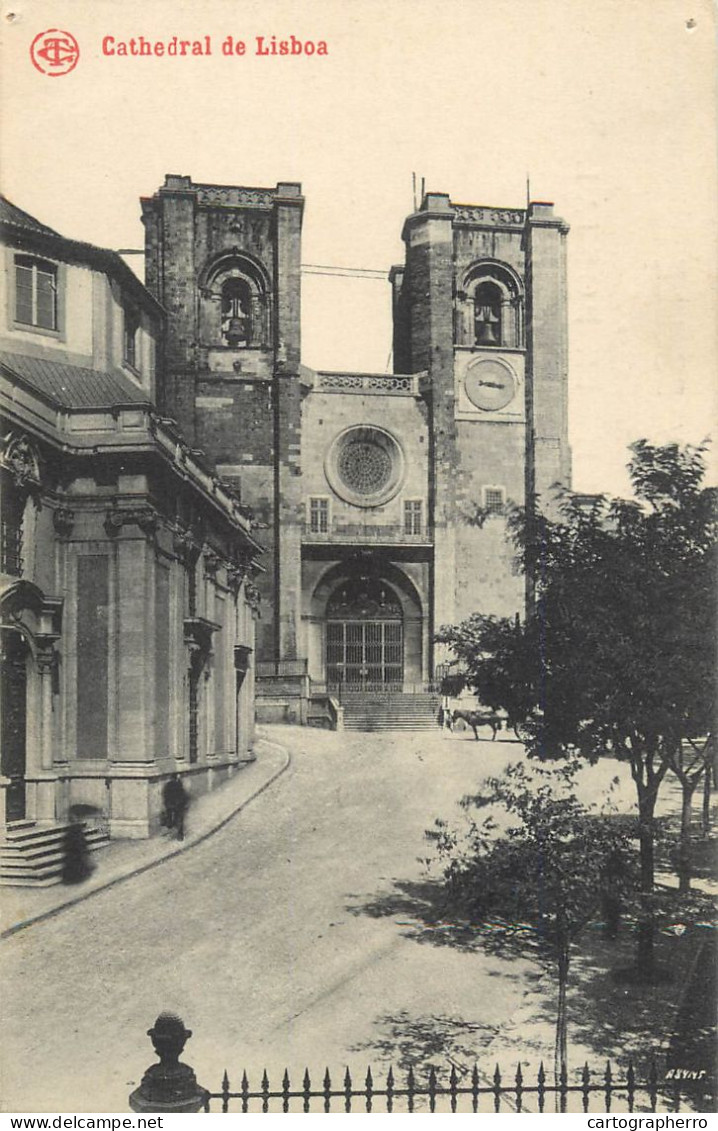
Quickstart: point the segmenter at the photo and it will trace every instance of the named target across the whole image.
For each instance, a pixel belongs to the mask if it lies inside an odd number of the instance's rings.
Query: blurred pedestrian
[[[164,786],[163,795],[165,822],[168,828],[176,828],[178,841],[184,839],[185,823],[185,816],[189,803],[189,796],[182,782],[178,773],[174,773]]]
[[[66,831],[63,844],[62,882],[69,884],[80,883],[89,877],[94,869],[90,859],[90,852],[83,823],[71,809],[69,814],[71,823]]]

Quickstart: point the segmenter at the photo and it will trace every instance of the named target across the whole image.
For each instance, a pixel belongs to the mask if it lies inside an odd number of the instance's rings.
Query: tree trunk
[[[712,769],[709,758],[706,758],[703,786],[702,811],[702,833],[704,837],[708,837],[710,830],[711,781]]]
[[[691,842],[691,826],[692,802],[695,785],[688,781],[681,781],[682,793],[682,804],[680,838],[678,862],[679,894],[686,894],[690,892],[692,863]]]
[[[638,926],[637,955],[637,969],[643,973],[652,970],[654,966],[654,940],[653,901],[654,879],[654,814],[657,791],[637,782],[639,819],[640,891],[641,912]]]

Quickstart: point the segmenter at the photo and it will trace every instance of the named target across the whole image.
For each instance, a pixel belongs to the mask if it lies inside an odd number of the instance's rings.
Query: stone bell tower
[[[160,402],[164,411],[175,419],[194,448],[201,449],[219,476],[235,488],[261,524],[257,534],[267,551],[264,559],[265,573],[257,580],[264,599],[257,629],[258,659],[268,661],[296,657],[301,545],[301,498],[299,480],[300,376],[300,244],[304,200],[298,183],[279,183],[274,189],[198,184],[185,176],[169,175],[154,196],[141,201],[146,237],[146,283],[167,311],[164,384]]]
[[[508,616],[524,606],[523,580],[514,571],[512,548],[506,537],[506,508],[538,494],[542,507],[550,506],[552,485],[570,481],[570,459],[567,429],[567,337],[565,249],[568,227],[547,203],[531,203],[527,210],[454,204],[446,194],[429,193],[404,225],[405,264],[392,270],[394,293],[394,363],[397,372],[427,372],[426,393],[430,414],[430,459],[429,506],[434,532],[434,624],[455,623],[475,611]],[[479,507],[484,520],[479,523],[468,521]]]

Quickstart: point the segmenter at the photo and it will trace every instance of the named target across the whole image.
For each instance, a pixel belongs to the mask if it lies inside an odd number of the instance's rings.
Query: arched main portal
[[[378,579],[366,578],[357,584],[341,583],[331,595],[326,606],[326,663],[327,683],[330,688],[344,687],[349,690],[402,689],[404,677],[404,626],[401,602],[390,586]]]

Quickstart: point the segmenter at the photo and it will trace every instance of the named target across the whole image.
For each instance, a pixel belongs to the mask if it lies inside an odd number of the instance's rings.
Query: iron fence
[[[557,1079],[549,1078],[542,1063],[532,1081],[525,1078],[520,1064],[511,1078],[505,1078],[497,1065],[491,1077],[482,1076],[477,1066],[462,1074],[453,1064],[444,1082],[432,1067],[423,1081],[410,1067],[401,1083],[389,1067],[383,1086],[376,1083],[370,1067],[362,1081],[355,1081],[347,1067],[338,1085],[327,1069],[320,1083],[314,1083],[306,1069],[299,1086],[293,1085],[288,1070],[284,1071],[279,1087],[273,1086],[265,1070],[258,1089],[251,1086],[246,1071],[242,1075],[239,1089],[233,1089],[225,1070],[220,1091],[206,1093],[203,1111],[252,1113],[373,1112],[477,1113],[481,1112],[609,1112],[712,1111],[716,1102],[707,1079],[661,1081],[655,1060],[651,1062],[646,1078],[640,1081],[631,1062],[623,1075],[616,1075],[609,1061],[601,1071],[591,1070],[586,1063],[573,1084],[564,1065]],[[713,1098],[713,1106],[704,1106]]]
[[[609,1061],[601,1071],[590,1069],[588,1064],[570,1076],[565,1064],[549,1079],[542,1062],[533,1078],[527,1076],[519,1063],[513,1076],[504,1078],[497,1063],[492,1074],[483,1074],[476,1063],[471,1069],[453,1065],[442,1078],[434,1066],[428,1067],[426,1076],[410,1066],[402,1082],[389,1067],[384,1083],[378,1085],[370,1067],[361,1081],[355,1082],[348,1068],[333,1081],[327,1068],[320,1082],[313,1082],[306,1068],[299,1085],[293,1083],[286,1068],[278,1086],[272,1084],[265,1068],[258,1088],[251,1086],[246,1070],[235,1090],[225,1069],[220,1090],[212,1092],[199,1084],[193,1069],[178,1059],[192,1033],[176,1013],[162,1012],[148,1033],[160,1062],[147,1069],[138,1088],[128,1097],[131,1110],[138,1112],[211,1112],[213,1103],[221,1113],[240,1113],[383,1112],[471,1113],[486,1112],[618,1112],[639,1113],[690,1111],[713,1112],[716,1099],[714,1077],[706,1070],[693,1072],[674,1068],[660,1076],[655,1057],[651,1060],[644,1078],[639,1079],[630,1060],[623,1075],[615,1073]]]

